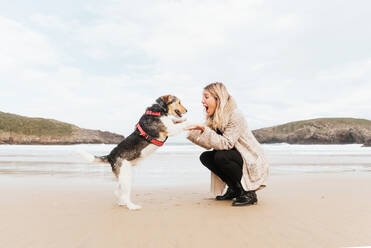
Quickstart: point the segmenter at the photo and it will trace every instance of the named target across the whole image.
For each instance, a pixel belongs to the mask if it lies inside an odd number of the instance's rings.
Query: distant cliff
[[[318,119],[306,120],[302,121],[292,122],[286,124],[255,130],[253,132],[255,136],[260,143],[279,143],[283,142],[291,144],[353,144],[351,143],[363,144],[366,146],[371,146],[371,120],[348,118],[320,118]]]
[[[283,142],[291,144],[350,144],[354,143],[361,144],[365,146],[371,146],[371,120],[348,118],[321,118],[318,119],[299,121],[271,127],[254,130],[253,132],[255,136],[260,143],[281,143]],[[97,144],[116,144],[121,142],[124,138],[124,136],[109,132],[97,130],[83,129],[71,124],[66,123],[50,119],[38,118],[31,118],[13,114],[0,112],[0,144],[80,144],[84,143]]]
[[[97,130],[83,129],[71,124],[66,123],[50,119],[38,118],[31,118],[8,113],[0,112],[0,144],[79,144],[83,143],[100,144],[116,144],[120,142],[124,139],[124,136],[113,133]]]

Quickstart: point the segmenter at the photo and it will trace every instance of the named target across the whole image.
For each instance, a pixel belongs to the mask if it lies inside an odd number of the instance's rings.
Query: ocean
[[[32,178],[36,180],[60,179],[64,181],[69,180],[88,180],[93,183],[98,181],[110,183],[115,181],[109,164],[98,164],[86,162],[76,151],[83,150],[96,155],[105,155],[113,149],[116,145],[93,144],[60,146],[56,145],[0,145],[0,180],[6,180]],[[363,147],[357,144],[343,145],[300,145],[278,144],[262,144],[270,166],[270,174],[275,175],[302,173],[371,173],[371,147]],[[183,143],[169,142],[162,147],[135,167],[133,183],[140,186],[159,186],[182,185],[206,183],[210,181],[210,173],[199,161],[199,156],[204,149],[190,143]]]

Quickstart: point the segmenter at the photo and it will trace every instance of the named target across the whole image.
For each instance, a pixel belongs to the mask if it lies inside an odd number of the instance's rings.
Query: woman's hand
[[[187,131],[196,130],[201,130],[199,131],[204,132],[205,130],[205,126],[200,124],[193,124],[191,125],[190,125],[184,128],[184,130],[189,130]]]

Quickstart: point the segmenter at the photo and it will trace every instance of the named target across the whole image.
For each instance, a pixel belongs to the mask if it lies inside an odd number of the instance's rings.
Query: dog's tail
[[[99,163],[109,163],[108,158],[107,156],[95,156],[85,151],[79,150],[75,151],[88,161],[90,162]]]

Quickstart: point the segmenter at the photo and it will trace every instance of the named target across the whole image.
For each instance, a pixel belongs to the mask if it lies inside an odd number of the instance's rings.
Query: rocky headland
[[[50,119],[40,118],[32,118],[8,113],[0,112],[0,144],[34,144],[57,145],[80,144],[119,144],[124,138],[124,136],[106,131],[94,130],[80,128],[75,125]],[[365,146],[371,146],[371,121],[366,119],[344,118],[321,118],[317,119],[298,121],[270,127],[254,130],[253,133],[260,143],[278,143],[301,144],[362,144]]]
[[[291,144],[354,144],[352,143],[360,144],[364,144],[364,146],[371,146],[371,121],[366,119],[344,118],[321,118],[316,119],[292,122],[281,125],[265,128],[254,130],[253,132],[255,136],[260,143],[281,143],[283,142]]]
[[[78,126],[56,120],[40,118],[32,118],[8,113],[0,112],[0,144],[33,144],[56,145],[79,144],[85,143],[94,144],[116,144],[121,142],[124,138],[124,136],[106,131],[94,130],[79,128]]]
[[[371,147],[371,138],[367,140],[364,144],[364,146],[369,147]]]

